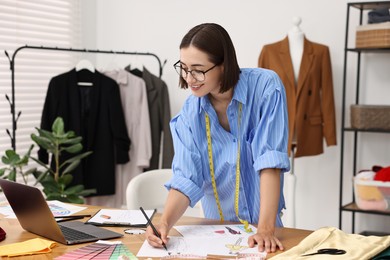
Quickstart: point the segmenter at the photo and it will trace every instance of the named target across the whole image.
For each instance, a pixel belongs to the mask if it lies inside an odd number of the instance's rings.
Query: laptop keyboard
[[[96,237],[91,235],[74,229],[64,226],[59,225],[62,232],[66,239],[71,241],[75,241],[98,238]]]

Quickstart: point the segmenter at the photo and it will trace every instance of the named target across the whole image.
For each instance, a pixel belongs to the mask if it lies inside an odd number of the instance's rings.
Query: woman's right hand
[[[163,243],[167,244],[169,240],[168,235],[169,230],[168,229],[168,225],[163,223],[159,223],[158,225],[155,225],[156,230],[160,233],[161,237],[161,239],[157,236],[154,234],[153,230],[150,225],[147,227],[146,231],[145,236],[149,244],[154,247],[161,248],[163,247]]]

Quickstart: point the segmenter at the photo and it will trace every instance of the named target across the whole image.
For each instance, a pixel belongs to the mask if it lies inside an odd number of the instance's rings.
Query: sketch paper
[[[234,225],[199,225],[177,226],[173,226],[182,236],[187,238],[194,237],[220,237],[231,236],[238,237],[236,236],[248,237],[256,233],[257,229],[252,225],[249,225],[253,232],[248,232],[244,230],[244,225],[240,224]]]
[[[135,226],[146,227],[148,222],[145,217],[140,210],[132,210],[110,209],[102,209],[97,212],[94,216],[87,221],[87,223],[101,225],[107,225],[128,226]],[[148,216],[151,220],[156,210],[145,210],[145,212]]]
[[[167,245],[168,252],[163,248],[155,248],[149,245],[147,241],[145,240],[136,257],[162,257],[178,255],[190,255],[204,257],[208,255],[234,256],[240,254],[248,254],[255,255],[261,259],[265,258],[267,252],[258,252],[258,247],[249,248],[247,242],[247,237],[237,236],[238,237],[231,236],[227,236],[216,239],[215,237],[193,237],[189,238],[185,237],[176,237],[171,237]]]
[[[71,204],[60,202],[62,201],[55,200],[51,200],[53,201],[47,201],[47,203],[54,216],[58,217],[65,216],[69,216],[81,211],[87,208],[87,207],[76,206]],[[16,216],[13,211],[11,207],[7,201],[7,204],[0,206],[0,213],[6,216],[6,218],[11,218],[16,219]]]

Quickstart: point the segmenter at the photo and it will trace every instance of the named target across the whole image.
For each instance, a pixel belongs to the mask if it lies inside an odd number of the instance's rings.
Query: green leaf
[[[95,194],[97,192],[96,189],[86,189],[78,193],[79,196],[86,196],[91,194]]]
[[[64,193],[67,194],[77,194],[83,190],[84,188],[84,186],[82,185],[77,185],[70,187],[66,189]]]
[[[2,156],[2,162],[7,165],[10,165],[10,159],[8,157],[4,156]]]
[[[16,181],[16,171],[14,167],[10,172],[8,176],[8,179],[14,181]]]
[[[60,135],[64,134],[64,123],[62,118],[61,117],[57,117],[54,122],[52,126],[52,132],[57,135]]]
[[[68,202],[78,204],[82,204],[84,203],[84,199],[76,195],[71,195],[67,196],[67,198]]]
[[[59,178],[58,183],[64,185],[64,187],[68,186],[72,181],[73,180],[73,176],[70,174],[65,174],[60,177]]]
[[[3,155],[2,159],[3,163],[13,166],[16,166],[18,161],[20,161],[20,156],[13,150],[8,150],[4,153],[6,154],[5,157]]]
[[[88,156],[93,153],[92,151],[88,151],[88,152],[83,153],[73,157],[69,159],[62,163],[63,164],[59,167],[61,168],[66,164],[68,164],[77,160],[80,160]]]
[[[46,130],[41,129],[37,128],[36,127],[37,132],[38,130],[39,136],[49,139],[47,140],[50,140],[50,142],[55,142],[55,139],[52,133]]]
[[[65,175],[69,173],[75,169],[80,163],[80,160],[78,160],[71,163],[71,164],[66,167],[62,174]]]
[[[7,169],[8,168],[3,168],[1,169],[0,170],[0,176],[3,176],[5,172]]]
[[[79,144],[75,144],[71,146],[63,148],[62,149],[69,153],[77,153],[81,151],[83,147],[82,144],[78,143]]]
[[[44,149],[49,151],[52,152],[55,150],[55,146],[52,144],[51,140],[45,137],[38,136],[34,134],[31,134],[31,139],[41,147]]]
[[[46,200],[56,200],[64,202],[68,202],[67,201],[63,201],[63,196],[62,198],[61,194],[48,193],[47,195],[45,192],[46,196]]]
[[[74,138],[70,138],[63,141],[62,140],[62,144],[74,144],[81,143],[82,139],[82,137],[76,137]]]

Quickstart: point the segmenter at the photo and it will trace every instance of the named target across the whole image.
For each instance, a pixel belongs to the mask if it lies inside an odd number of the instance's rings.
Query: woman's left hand
[[[284,250],[283,246],[279,239],[274,235],[274,232],[268,231],[269,232],[264,232],[258,231],[257,233],[253,235],[248,238],[248,244],[252,249],[257,243],[259,252],[267,251],[265,252],[270,253],[276,252],[277,248],[281,249],[279,250]]]

